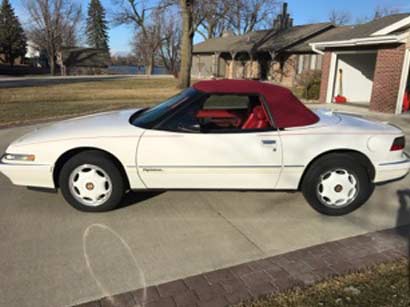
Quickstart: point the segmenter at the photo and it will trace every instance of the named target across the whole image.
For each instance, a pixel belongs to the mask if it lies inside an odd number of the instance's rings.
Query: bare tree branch
[[[43,49],[47,50],[50,68],[52,74],[56,74],[56,59],[57,53],[62,46],[75,46],[77,42],[77,31],[82,19],[82,11],[81,6],[77,5],[69,0],[25,0],[24,5],[30,18],[30,22],[28,31],[29,37],[32,41]]]
[[[344,25],[348,24],[352,21],[352,17],[350,12],[349,11],[345,11],[337,10],[333,9],[329,14],[329,18],[328,16],[330,22],[336,25]]]

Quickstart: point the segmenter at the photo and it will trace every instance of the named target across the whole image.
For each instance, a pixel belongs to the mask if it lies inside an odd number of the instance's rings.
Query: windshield
[[[166,116],[167,116],[170,111],[175,110],[179,106],[187,101],[198,93],[195,89],[189,88],[175,96],[156,106],[149,109],[142,113],[131,121],[133,125],[143,128],[151,128]]]

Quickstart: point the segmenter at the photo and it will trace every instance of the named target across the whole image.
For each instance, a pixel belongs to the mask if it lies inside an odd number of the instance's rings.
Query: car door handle
[[[272,145],[276,145],[277,143],[277,141],[275,140],[262,140],[262,144],[266,146]]]

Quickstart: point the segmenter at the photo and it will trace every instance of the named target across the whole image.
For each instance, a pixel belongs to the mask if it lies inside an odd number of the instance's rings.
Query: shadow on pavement
[[[410,261],[409,263],[410,255],[410,231],[409,227],[403,227],[410,218],[410,189],[405,190],[401,190],[397,192],[398,197],[400,206],[398,212],[396,225],[397,225],[396,233],[406,239],[407,245],[408,277],[409,278],[408,283],[410,288]]]
[[[156,197],[166,192],[157,192],[159,191],[151,192],[135,192],[131,191],[126,194],[126,195],[121,205],[118,209],[122,209],[131,206],[136,205],[140,203]]]

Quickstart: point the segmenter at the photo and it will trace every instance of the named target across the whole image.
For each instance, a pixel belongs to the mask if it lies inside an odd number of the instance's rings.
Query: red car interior
[[[236,128],[238,128],[242,126],[243,120],[242,115],[237,112],[234,111],[209,109],[207,110],[202,110],[197,113],[197,116],[198,120],[207,120],[218,126],[223,127],[228,127],[232,126]]]
[[[230,128],[228,127],[240,128],[244,130],[261,129],[265,129],[271,126],[270,125],[267,115],[262,106],[255,106],[252,111],[246,119],[238,110],[238,112],[231,110],[219,110],[212,109],[206,110],[202,110],[197,113],[197,120],[202,121],[207,120],[208,122],[218,126],[222,128]]]
[[[270,126],[268,118],[262,106],[256,106],[245,123],[242,127],[243,130],[260,129],[265,129],[269,127]]]

